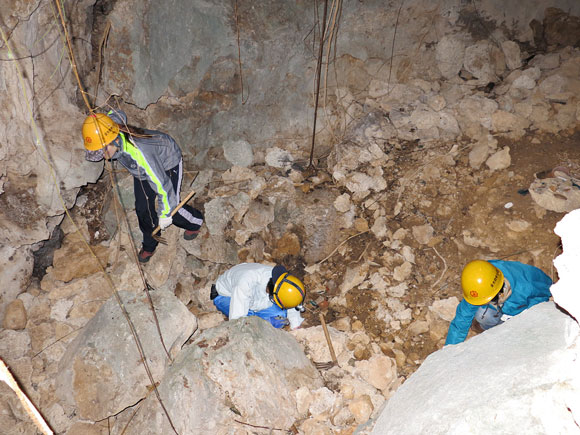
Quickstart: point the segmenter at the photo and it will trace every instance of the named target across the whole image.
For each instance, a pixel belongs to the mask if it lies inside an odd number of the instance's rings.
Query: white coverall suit
[[[287,317],[292,329],[299,327],[304,320],[297,309],[283,310],[271,301],[267,289],[268,283],[272,277],[273,266],[254,263],[242,263],[231,268],[218,277],[215,286],[219,296],[213,302],[223,313],[228,306],[223,303],[228,301],[219,297],[230,298],[228,317],[231,320],[250,315],[256,315],[268,320],[277,316]]]

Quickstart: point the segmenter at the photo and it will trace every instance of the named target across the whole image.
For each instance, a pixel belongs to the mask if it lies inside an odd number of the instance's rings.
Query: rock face
[[[576,320],[580,319],[580,298],[576,290],[577,286],[577,267],[579,263],[580,255],[580,210],[576,210],[569,213],[556,225],[555,232],[561,237],[562,241],[563,253],[554,260],[554,264],[558,271],[559,279],[551,288],[552,293],[555,301],[572,315]]]
[[[449,346],[429,356],[417,372],[410,377],[388,402],[377,421],[372,434],[415,434],[422,433],[439,434],[538,433],[578,433],[578,408],[577,389],[580,384],[578,349],[573,344],[579,337],[578,324],[569,316],[558,310],[551,301],[538,305],[494,328],[459,345]]]
[[[202,333],[195,341],[182,351],[165,375],[158,389],[178,433],[185,434],[213,433],[218,434],[231,433],[232,428],[243,427],[236,420],[262,426],[288,429],[299,416],[294,394],[288,394],[304,386],[313,389],[322,386],[322,379],[310,361],[306,357],[297,342],[287,333],[275,329],[259,317],[248,317],[225,323]],[[157,433],[172,433],[171,428],[155,396],[151,395],[143,404],[128,430],[128,434]]]
[[[146,385],[150,384],[128,324],[116,300],[112,297],[101,308],[92,320],[88,322],[83,331],[68,347],[59,364],[56,393],[64,407],[72,406],[83,419],[99,420],[119,412],[143,398],[147,393]],[[153,377],[156,381],[161,378],[169,361],[163,349],[147,297],[143,294],[137,295],[121,292],[120,296],[139,336]],[[197,324],[195,318],[176,297],[169,293],[156,291],[151,293],[166,348],[171,353],[175,353],[194,332]]]

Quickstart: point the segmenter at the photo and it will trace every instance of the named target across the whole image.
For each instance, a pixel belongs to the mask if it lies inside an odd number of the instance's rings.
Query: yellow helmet
[[[461,279],[461,283],[465,300],[472,305],[484,305],[491,301],[500,291],[504,283],[503,272],[487,261],[481,260],[474,260],[467,264],[462,271]]]
[[[285,309],[300,307],[304,300],[305,294],[304,284],[299,279],[294,276],[287,273],[287,272],[280,275],[275,284],[272,294],[272,298],[278,307]]]
[[[97,113],[99,114],[90,114],[85,120],[83,124],[82,131],[85,148],[90,151],[95,151],[101,149],[117,138],[119,131],[119,127],[108,115]]]

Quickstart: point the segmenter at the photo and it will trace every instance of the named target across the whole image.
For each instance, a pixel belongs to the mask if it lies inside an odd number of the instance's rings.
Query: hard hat
[[[504,277],[502,271],[487,261],[481,260],[474,260],[467,264],[462,271],[461,279],[461,283],[465,300],[472,305],[484,305],[491,301],[499,292],[502,288],[504,283]]]
[[[305,293],[304,284],[299,279],[294,276],[287,273],[287,272],[280,275],[275,284],[272,294],[272,298],[278,307],[285,309],[300,307],[305,297]]]
[[[85,148],[90,151],[95,151],[101,149],[117,138],[119,131],[119,127],[108,115],[97,113],[99,114],[90,114],[85,120],[83,124],[82,131]]]

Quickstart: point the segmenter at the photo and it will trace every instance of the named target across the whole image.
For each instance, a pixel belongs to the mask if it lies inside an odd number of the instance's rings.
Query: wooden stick
[[[192,190],[177,206],[171,213],[170,216],[173,217],[178,211],[181,208],[192,198],[196,191]],[[152,236],[156,235],[160,230],[161,229],[158,225],[152,233]]]
[[[0,359],[0,380],[5,382],[16,394],[22,405],[37,427],[44,435],[52,435],[53,432],[43,418],[39,412],[21,389],[5,364],[4,361]]]
[[[321,313],[320,312],[319,316],[324,332],[329,348],[332,360],[335,365],[338,365],[337,357],[336,356],[331,340],[323,314]]]

